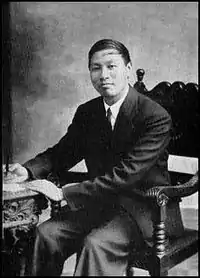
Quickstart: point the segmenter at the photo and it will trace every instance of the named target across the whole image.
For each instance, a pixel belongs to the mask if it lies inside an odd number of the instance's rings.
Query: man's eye
[[[100,68],[98,67],[92,67],[91,70],[94,71],[100,70]]]
[[[113,64],[112,64],[108,66],[109,69],[113,69],[117,66]]]

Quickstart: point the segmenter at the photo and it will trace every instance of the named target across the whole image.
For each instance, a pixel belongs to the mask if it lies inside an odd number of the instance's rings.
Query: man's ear
[[[129,80],[132,73],[132,65],[130,61],[126,66],[127,77]]]

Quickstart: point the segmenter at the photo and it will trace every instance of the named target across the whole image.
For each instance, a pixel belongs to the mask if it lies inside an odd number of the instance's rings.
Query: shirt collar
[[[109,107],[110,107],[112,114],[112,116],[116,119],[119,112],[121,106],[128,93],[128,90],[123,97],[115,103],[112,105],[111,106],[107,105],[105,101],[103,100],[104,105],[105,109],[106,112]]]

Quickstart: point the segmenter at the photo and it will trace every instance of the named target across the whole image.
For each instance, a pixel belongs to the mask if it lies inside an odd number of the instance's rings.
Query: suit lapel
[[[137,113],[137,107],[138,93],[134,88],[130,87],[129,86],[129,91],[124,101],[121,106],[118,114],[113,132],[112,141],[112,146],[116,149],[119,142],[120,141],[124,139],[122,138],[126,138],[126,134],[134,129],[134,122],[133,120]]]
[[[95,132],[101,142],[107,142],[107,140],[111,141],[112,148],[116,150],[120,149],[118,147],[121,141],[125,140],[126,139],[126,135],[134,129],[134,119],[137,113],[138,92],[133,88],[129,86],[129,91],[125,99],[120,108],[116,121],[115,126],[113,131],[110,131],[107,121],[106,117],[106,113],[102,98],[100,97],[98,103],[97,101],[98,104],[93,115],[90,115],[95,117],[93,120],[98,128]]]

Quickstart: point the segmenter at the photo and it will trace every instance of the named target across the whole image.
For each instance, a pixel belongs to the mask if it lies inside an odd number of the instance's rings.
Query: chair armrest
[[[155,186],[145,191],[137,189],[134,190],[134,193],[143,197],[151,199],[156,199],[158,205],[162,205],[167,203],[169,199],[180,198],[186,197],[191,195],[198,191],[198,181],[199,183],[198,174],[198,170],[197,173],[190,178],[187,182],[180,184],[175,185],[159,186]]]
[[[160,206],[165,205],[168,201],[170,199],[181,198],[189,196],[197,192],[198,188],[198,170],[195,175],[193,175],[190,180],[184,183],[171,186],[172,185],[159,186],[155,186],[151,188],[146,191],[141,189],[134,189],[134,194],[136,194],[144,198],[152,199],[156,200],[157,204]],[[88,174],[84,172],[68,172],[64,175],[65,176],[60,178],[58,183],[58,179],[57,177],[57,182],[53,181],[51,176],[50,180],[54,182],[59,187],[61,187],[68,183],[80,182],[88,179]],[[59,207],[57,202],[52,202],[52,207],[56,206],[56,208]]]
[[[164,186],[156,186],[145,191],[135,189],[137,190],[133,191],[138,195],[145,198],[145,200],[149,199],[153,203],[157,205],[157,209],[153,219],[153,236],[154,240],[153,249],[156,255],[157,256],[161,256],[165,254],[166,246],[169,240],[166,234],[165,228],[165,224],[167,216],[166,211],[166,206],[169,200],[178,200],[183,197],[189,196],[194,193],[198,190],[198,172],[191,177],[188,181],[184,183],[171,186],[172,185]]]

